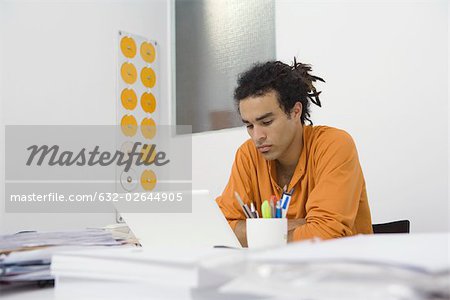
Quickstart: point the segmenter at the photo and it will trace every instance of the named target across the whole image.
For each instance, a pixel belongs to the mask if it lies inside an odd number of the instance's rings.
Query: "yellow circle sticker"
[[[136,44],[133,38],[125,36],[121,39],[120,46],[122,52],[125,57],[132,58],[136,55]]]
[[[144,189],[145,190],[149,191],[153,190],[157,182],[156,175],[152,170],[144,170],[141,175],[140,182],[141,180],[141,184]]]
[[[121,101],[124,108],[129,110],[133,110],[137,105],[137,96],[133,89],[127,89],[127,88],[123,90],[121,94]]]
[[[141,56],[147,63],[151,63],[155,60],[156,56],[156,52],[155,48],[153,44],[148,42],[143,42],[141,45],[140,50]]]
[[[148,88],[151,88],[155,86],[156,82],[156,74],[154,70],[152,68],[148,67],[144,67],[141,72],[141,80],[144,86]]]
[[[141,123],[141,131],[143,136],[148,139],[152,139],[156,134],[156,124],[154,120],[150,118],[144,118],[142,122]]]
[[[152,93],[148,92],[146,92],[142,94],[141,99],[141,105],[143,110],[148,113],[152,113],[155,111],[156,107],[156,101],[155,97]]]
[[[137,71],[135,67],[132,63],[128,63],[126,62],[122,64],[121,70],[121,74],[122,78],[125,82],[129,84],[133,84],[136,81],[137,77]]]
[[[130,137],[135,135],[137,131],[137,122],[134,116],[130,115],[126,115],[122,118],[121,123],[121,127],[122,131],[125,136],[130,136]]]
[[[154,162],[156,155],[157,151],[156,150],[156,145],[146,144],[144,144],[141,149],[142,158],[142,162],[143,162],[146,164],[150,164]]]

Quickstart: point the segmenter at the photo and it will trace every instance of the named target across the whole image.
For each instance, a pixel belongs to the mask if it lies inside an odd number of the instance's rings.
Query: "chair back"
[[[410,221],[408,220],[398,220],[400,221],[387,222],[389,223],[374,224],[372,225],[374,234],[389,233],[410,233]]]

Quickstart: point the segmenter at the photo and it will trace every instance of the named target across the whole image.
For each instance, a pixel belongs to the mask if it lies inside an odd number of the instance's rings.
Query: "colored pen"
[[[251,201],[251,205],[250,207],[253,218],[257,218],[257,213],[255,209],[254,203],[252,202]]]
[[[247,219],[248,218],[252,218],[252,215],[249,208],[248,207],[243,201],[239,194],[235,191],[235,196],[239,203],[242,208],[243,211]]]
[[[270,201],[271,213],[272,217],[275,217],[276,212],[275,207],[277,200],[275,195],[272,195]]]
[[[286,217],[290,202],[291,198],[291,196],[287,194],[285,198],[285,200],[282,207],[282,217],[284,218]]]
[[[291,199],[292,194],[294,190],[294,188],[292,188],[290,192],[291,193],[283,193],[281,205],[282,213],[282,217],[284,218],[286,217],[289,206]]]
[[[262,204],[261,207],[262,214],[263,218],[271,218],[271,211],[269,203],[266,199]]]
[[[277,201],[276,206],[276,212],[275,217],[277,218],[281,218],[282,216],[280,201]]]

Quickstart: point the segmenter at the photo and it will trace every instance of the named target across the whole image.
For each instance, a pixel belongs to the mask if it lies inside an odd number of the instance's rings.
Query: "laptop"
[[[180,247],[230,247],[241,248],[241,245],[216,202],[211,197],[209,191],[205,190],[194,190],[192,193],[192,213],[120,213],[120,209],[117,209],[136,237],[144,248],[153,247],[170,247],[175,246]]]

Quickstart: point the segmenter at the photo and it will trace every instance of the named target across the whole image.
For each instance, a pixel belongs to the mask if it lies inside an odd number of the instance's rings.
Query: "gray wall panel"
[[[256,62],[275,59],[275,23],[274,0],[183,0],[175,2],[176,54],[176,124],[181,125],[193,125],[193,132],[198,132],[240,126],[241,122],[234,105],[233,96],[233,91],[236,85],[237,75]]]

